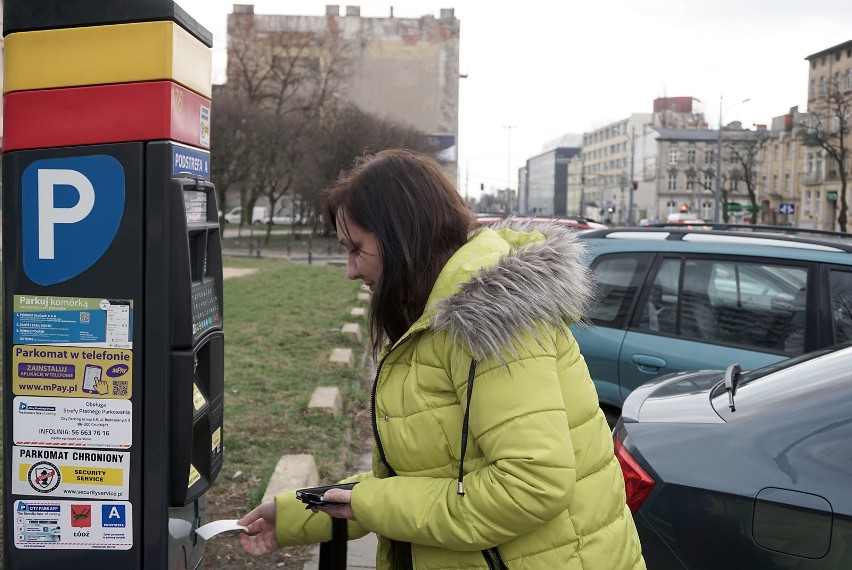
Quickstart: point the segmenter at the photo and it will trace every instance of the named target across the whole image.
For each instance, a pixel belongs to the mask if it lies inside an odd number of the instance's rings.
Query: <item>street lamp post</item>
[[[635,153],[635,126],[631,126],[631,162],[629,186],[629,205],[627,221],[628,226],[634,226],[634,192],[636,188],[634,175]]]
[[[714,203],[714,223],[720,223],[721,203],[721,166],[722,144],[722,134],[723,124],[722,120],[723,104],[723,100],[722,95],[720,95],[719,118],[719,127],[717,137],[716,177]],[[733,105],[749,102],[751,100],[747,98]]]
[[[512,213],[511,204],[512,206],[511,191],[511,130],[517,127],[514,125],[504,125],[508,132],[507,141],[507,181],[506,193],[507,201],[507,207],[508,213]]]

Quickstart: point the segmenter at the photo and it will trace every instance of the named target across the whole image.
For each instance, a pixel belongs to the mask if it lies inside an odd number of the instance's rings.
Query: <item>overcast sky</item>
[[[517,170],[529,158],[542,152],[544,144],[566,133],[582,133],[624,118],[635,112],[651,112],[654,98],[665,96],[692,96],[702,101],[712,129],[718,125],[721,96],[724,122],[738,120],[748,127],[787,113],[794,105],[806,111],[808,65],[804,57],[852,39],[852,0],[556,0],[493,1],[485,0],[403,0],[396,2],[365,0],[349,3],[361,7],[361,17],[388,17],[392,5],[395,18],[415,18],[429,14],[439,18],[441,8],[454,8],[461,25],[460,71],[469,76],[460,83],[459,136],[459,190],[477,196],[482,182],[486,189],[517,185]],[[176,0],[179,5],[214,34],[214,83],[225,79],[226,19],[235,2],[223,0]],[[261,14],[324,15],[327,2],[307,0],[257,0],[254,11]]]

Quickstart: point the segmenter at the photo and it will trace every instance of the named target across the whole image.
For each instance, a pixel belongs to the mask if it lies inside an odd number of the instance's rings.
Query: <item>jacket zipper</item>
[[[494,548],[483,550],[482,553],[488,565],[489,570],[508,570],[508,567],[499,552],[498,548],[494,546]]]
[[[371,416],[374,439],[376,444],[380,459],[387,468],[392,476],[396,476],[395,472],[387,460],[384,451],[379,435],[377,424],[376,403],[376,395],[379,376],[383,365],[394,349],[408,341],[411,337],[411,334],[396,344],[396,346],[388,351],[378,364],[375,375],[371,393]]]

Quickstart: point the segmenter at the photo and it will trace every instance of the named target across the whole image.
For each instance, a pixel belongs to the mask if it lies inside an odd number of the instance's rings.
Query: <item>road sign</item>
[[[783,215],[791,215],[795,214],[795,203],[780,203],[779,206],[779,213]]]

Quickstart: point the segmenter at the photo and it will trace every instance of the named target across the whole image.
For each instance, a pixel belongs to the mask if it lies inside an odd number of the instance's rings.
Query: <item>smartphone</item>
[[[87,364],[84,369],[84,375],[82,391],[87,393],[96,394],[100,393],[97,388],[98,383],[101,381],[102,373],[102,367],[94,365]]]
[[[351,490],[358,482],[340,484],[308,488],[296,490],[296,498],[306,504],[306,509],[314,510],[318,507],[330,507],[342,505],[343,503],[323,501],[322,497],[326,490],[335,488]]]

